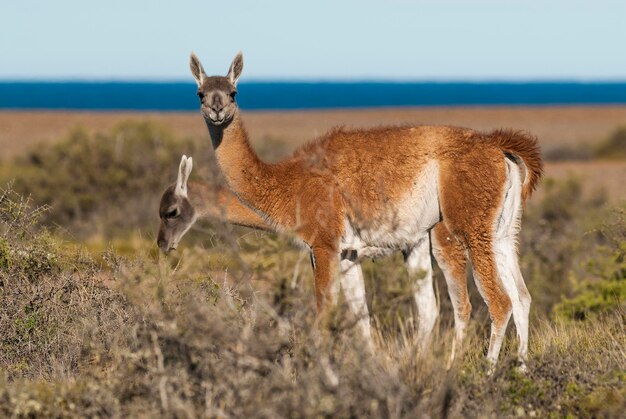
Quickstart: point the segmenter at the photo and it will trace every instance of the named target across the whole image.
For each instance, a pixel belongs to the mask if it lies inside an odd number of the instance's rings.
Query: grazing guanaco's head
[[[171,251],[176,249],[180,240],[196,221],[197,215],[195,210],[188,196],[188,179],[193,166],[192,158],[183,155],[180,164],[176,183],[167,188],[162,197],[159,206],[160,226],[157,241],[159,248],[166,254]]]
[[[211,125],[218,126],[228,124],[233,118],[237,109],[237,105],[235,99],[237,92],[237,82],[243,70],[243,56],[240,51],[236,56],[232,62],[228,72],[226,76],[207,76],[197,56],[192,52],[190,59],[190,67],[192,74],[196,81],[198,86],[197,94],[201,103],[201,111],[207,123]]]

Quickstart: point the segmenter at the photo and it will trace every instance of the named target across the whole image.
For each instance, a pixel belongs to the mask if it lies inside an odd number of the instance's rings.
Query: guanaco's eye
[[[169,219],[176,218],[179,214],[178,208],[175,208],[165,213],[164,217],[167,219]]]
[[[203,92],[199,91],[198,90],[197,95],[200,100],[203,100],[205,96]]]
[[[230,96],[232,101],[236,100],[235,99],[235,97],[237,93],[237,91],[235,91],[231,93]]]

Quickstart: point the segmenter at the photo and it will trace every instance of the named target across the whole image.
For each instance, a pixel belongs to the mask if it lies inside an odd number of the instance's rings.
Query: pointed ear
[[[190,66],[191,72],[199,87],[207,77],[207,76],[197,56],[192,51],[190,58]]]
[[[241,75],[243,68],[243,56],[240,51],[233,60],[230,67],[227,77],[234,86],[236,86],[238,80]]]
[[[188,158],[184,155],[183,155],[180,162],[178,176],[176,183],[175,191],[176,195],[183,197],[187,197],[187,182],[192,169],[193,164],[191,156]]]

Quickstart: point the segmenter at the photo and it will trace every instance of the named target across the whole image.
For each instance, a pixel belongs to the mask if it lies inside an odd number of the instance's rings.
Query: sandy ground
[[[504,127],[526,130],[538,136],[544,152],[563,146],[572,147],[600,142],[620,125],[626,125],[626,106],[598,106],[594,107],[479,107],[457,108],[408,108],[352,110],[245,112],[243,116],[254,146],[258,146],[268,139],[285,143],[288,148],[294,148],[305,141],[323,133],[332,126],[342,125],[360,127],[390,124],[412,124],[455,125],[487,130]],[[64,136],[70,128],[81,125],[92,131],[107,130],[122,120],[151,120],[168,127],[178,136],[209,137],[199,112],[170,113],[148,112],[123,112],[5,111],[0,113],[0,160],[24,153],[38,143],[54,141]],[[589,179],[585,186],[588,190],[602,188],[607,189],[612,199],[626,201],[626,162],[565,162],[547,164],[547,176],[562,177],[570,174]]]

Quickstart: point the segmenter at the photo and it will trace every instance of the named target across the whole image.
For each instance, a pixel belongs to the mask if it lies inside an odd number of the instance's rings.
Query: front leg
[[[343,255],[340,263],[340,278],[339,282],[343,291],[346,301],[351,311],[357,320],[357,325],[362,335],[370,350],[373,351],[374,347],[371,331],[370,318],[366,300],[364,281],[362,268],[355,251],[351,251],[344,258]]]
[[[416,246],[408,250],[403,252],[406,266],[409,274],[409,278],[415,281],[415,291],[414,296],[418,312],[418,334],[417,336],[418,344],[421,350],[425,349],[430,342],[432,332],[439,312],[433,286],[433,273],[430,252],[430,242],[428,234],[420,238]]]
[[[361,265],[358,260],[356,250],[341,255],[340,268],[338,273],[336,267],[339,256],[336,252],[326,249],[315,248],[311,255],[314,272],[316,293],[318,308],[320,314],[330,306],[336,304],[339,287],[343,291],[346,302],[357,321],[357,325],[369,349],[373,352],[374,346],[371,332],[370,319],[365,294],[364,280]],[[337,272],[339,276],[338,280],[334,279]]]
[[[320,246],[316,246],[312,248],[312,260],[314,275],[316,298],[318,314],[321,314],[336,298],[336,292],[334,292],[333,285],[337,270],[339,254],[331,248]]]

